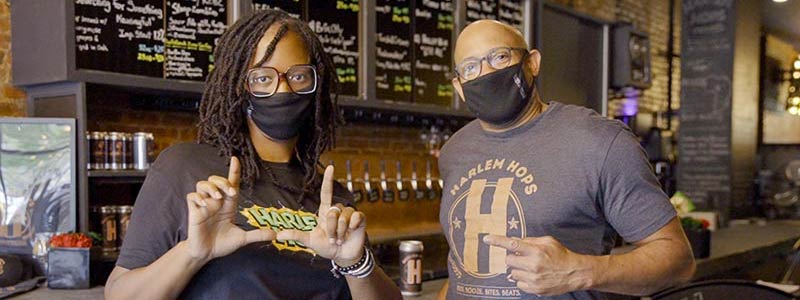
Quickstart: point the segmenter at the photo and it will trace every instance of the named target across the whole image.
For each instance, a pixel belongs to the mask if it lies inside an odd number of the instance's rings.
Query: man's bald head
[[[492,20],[480,20],[467,25],[459,35],[456,44],[454,54],[454,61],[457,64],[466,57],[478,57],[486,54],[489,50],[499,47],[507,47],[528,49],[527,44],[522,34],[514,27],[498,21]]]
[[[460,33],[456,42],[454,54],[454,62],[457,68],[466,59],[482,59],[495,48],[529,49],[522,33],[513,26],[494,20],[480,20],[470,24]],[[536,49],[530,49],[525,54],[514,50],[510,63],[521,64],[525,79],[532,83],[539,74],[540,69],[541,55]],[[451,81],[455,90],[463,101],[465,101],[464,92],[462,85],[462,74],[451,79]],[[497,70],[489,66],[489,61],[482,60],[478,78],[497,71]],[[538,99],[538,94],[533,98]]]

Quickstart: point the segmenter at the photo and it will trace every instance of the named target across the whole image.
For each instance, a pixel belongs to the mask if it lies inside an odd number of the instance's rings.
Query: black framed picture
[[[74,119],[44,118],[0,118],[0,253],[31,254],[36,233],[76,231],[77,214],[76,195],[76,161],[76,127]]]

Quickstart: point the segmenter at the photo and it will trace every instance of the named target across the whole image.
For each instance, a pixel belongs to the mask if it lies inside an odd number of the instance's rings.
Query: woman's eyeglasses
[[[269,97],[275,94],[281,81],[281,76],[286,81],[291,91],[296,94],[306,94],[315,93],[317,86],[317,74],[314,65],[294,65],[288,69],[285,73],[278,72],[278,70],[272,67],[259,67],[248,70],[246,80],[248,90],[253,96],[261,98]]]

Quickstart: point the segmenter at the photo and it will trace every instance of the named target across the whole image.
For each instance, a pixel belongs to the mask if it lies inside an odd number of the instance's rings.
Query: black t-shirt
[[[214,259],[197,272],[181,294],[181,299],[352,299],[345,278],[334,278],[330,270],[330,260],[314,255],[311,250],[296,244],[273,241],[248,244],[226,256]],[[216,148],[205,144],[187,143],[167,148],[151,167],[136,201],[128,230],[116,265],[129,269],[135,269],[149,265],[181,241],[186,239],[188,213],[185,196],[194,191],[197,181],[206,179],[212,175],[227,177],[229,158],[219,156]],[[253,187],[252,192],[242,191],[235,223],[245,230],[268,226],[278,230],[289,228],[309,231],[316,226],[316,214],[319,204],[319,194],[315,192],[313,198],[298,202],[298,194],[282,189],[275,185],[263,170],[260,178]],[[277,181],[298,191],[302,187],[303,175],[301,168],[293,164],[263,163],[270,168]],[[335,183],[333,203],[352,204],[345,189]]]

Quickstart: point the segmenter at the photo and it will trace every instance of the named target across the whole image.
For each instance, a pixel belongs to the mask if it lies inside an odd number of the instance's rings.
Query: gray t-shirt
[[[660,188],[644,152],[631,131],[621,122],[607,119],[586,108],[552,102],[544,112],[520,127],[501,133],[484,132],[477,120],[470,123],[455,134],[444,146],[441,152],[439,165],[444,181],[440,220],[450,246],[448,299],[604,299],[604,294],[593,291],[581,291],[550,298],[527,294],[516,288],[516,284],[507,280],[506,250],[482,243],[483,235],[494,234],[523,238],[529,237],[552,236],[574,252],[591,255],[604,255],[609,253],[618,235],[631,243],[646,238],[674,219],[677,214]]]

